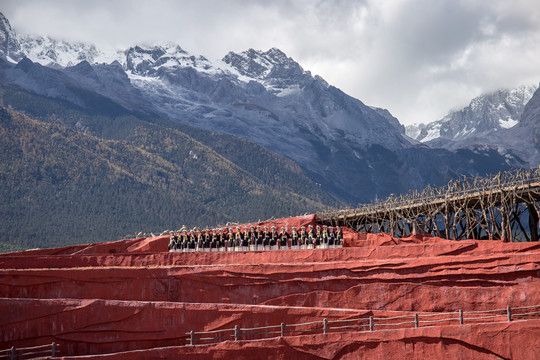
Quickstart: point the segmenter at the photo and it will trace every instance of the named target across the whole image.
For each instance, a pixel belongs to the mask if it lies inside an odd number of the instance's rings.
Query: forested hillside
[[[130,113],[118,105],[96,97],[91,108],[84,109],[31,94],[11,86],[4,86],[1,93],[3,106],[0,113],[0,215],[3,220],[0,229],[0,251],[10,251],[20,249],[112,240],[141,232],[159,232],[166,229],[176,229],[183,225],[200,227],[237,221],[241,222],[317,211],[334,201],[308,178],[296,164],[246,140],[178,125],[162,119],[148,118]]]

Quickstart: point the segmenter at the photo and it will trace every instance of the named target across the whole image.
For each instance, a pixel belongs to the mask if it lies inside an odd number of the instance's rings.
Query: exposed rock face
[[[266,52],[257,51],[253,49],[238,54],[230,51],[223,59],[224,62],[230,65],[242,75],[265,82],[268,86],[272,86],[280,89],[284,89],[292,85],[298,85],[298,80],[305,78],[309,78],[310,74],[305,72],[300,65],[291,58],[287,57],[282,51],[276,48],[272,48]]]
[[[0,57],[10,58],[15,61],[18,61],[22,59],[22,55],[19,43],[15,32],[12,28],[7,18],[0,12]]]
[[[202,56],[196,57],[188,53],[179,46],[170,45],[148,47],[144,46],[139,46],[131,47],[123,53],[126,55],[118,58],[124,64],[125,68],[133,74],[145,76],[156,76],[159,68],[183,67],[204,68],[209,69],[211,66],[210,62]]]
[[[538,148],[540,148],[540,89],[538,89],[533,95],[531,99],[527,104],[523,112],[522,119],[519,127],[529,130],[532,135],[534,145]]]
[[[279,353],[302,354],[302,358],[327,354],[327,358],[372,358],[384,353],[416,354],[420,349],[403,348],[402,344],[415,339],[434,359],[453,354],[473,358],[491,354],[518,359],[535,358],[539,349],[540,321],[536,316],[523,321],[507,322],[505,307],[540,306],[540,245],[536,243],[504,243],[496,241],[451,241],[418,235],[398,240],[383,234],[375,235],[357,234],[345,228],[344,249],[214,253],[166,253],[167,237],[149,238],[0,255],[0,348],[40,345],[54,341],[59,343],[63,355],[88,355],[105,354],[112,357],[147,358],[157,356],[246,357],[254,355],[249,348],[261,355],[268,346]],[[453,321],[431,324],[401,325],[395,330],[375,326],[375,331],[335,330],[327,335],[298,334],[290,333],[285,338],[194,347],[185,347],[189,331],[207,331],[232,328],[236,325],[246,328],[327,320],[382,318],[398,316],[430,315],[439,312],[455,313]],[[276,220],[276,226],[315,224],[315,217],[306,217]],[[467,312],[502,309],[499,319],[473,320],[477,315]],[[459,325],[457,310],[465,311],[465,325]],[[374,346],[359,346],[359,339]],[[142,350],[140,354],[124,353],[131,350]],[[519,320],[518,311],[514,311],[514,319]],[[531,340],[531,346],[521,346]],[[464,342],[471,346],[456,345]]]

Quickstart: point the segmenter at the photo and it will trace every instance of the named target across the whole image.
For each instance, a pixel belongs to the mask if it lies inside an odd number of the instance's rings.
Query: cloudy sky
[[[257,0],[0,0],[0,8],[18,33],[35,33],[63,39],[90,42],[105,50],[123,48],[139,43],[176,42],[188,51],[212,59],[220,59],[229,51],[239,52],[252,48],[262,50],[277,47],[301,64],[303,68],[323,77],[331,84],[370,105],[389,109],[403,124],[437,120],[449,111],[467,105],[472,98],[485,92],[527,84],[537,84],[540,80],[540,0]]]

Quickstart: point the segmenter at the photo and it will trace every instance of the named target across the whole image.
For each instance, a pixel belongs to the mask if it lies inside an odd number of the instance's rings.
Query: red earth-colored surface
[[[30,251],[0,255],[0,349],[58,343],[63,355],[72,359],[82,355],[93,355],[85,358],[144,359],[158,358],[311,359],[399,359],[422,358],[529,359],[540,358],[540,320],[536,314],[507,321],[506,312],[488,313],[498,316],[476,321],[471,318],[487,315],[470,312],[532,306],[532,312],[540,311],[540,243],[506,243],[498,241],[451,241],[433,237],[417,235],[399,240],[385,234],[359,234],[344,228],[344,249],[328,249],[217,253],[167,253],[168,237],[123,240],[115,242]],[[233,332],[219,333],[232,336],[217,344],[207,344],[201,339],[196,346],[187,346],[188,332],[232,329],[237,325],[242,328],[278,326],[275,338],[255,340],[258,336],[242,337],[240,341],[231,341]],[[278,325],[312,322],[311,329],[322,328],[323,317],[330,321],[362,318],[364,328],[331,329],[328,334],[291,331],[281,338]],[[313,215],[265,223],[288,227],[315,224]],[[366,321],[371,316],[377,319],[407,315],[406,324],[382,327],[381,321],[394,324],[404,319],[375,321],[374,331],[369,331]],[[414,314],[418,312],[423,319],[442,320],[444,315],[430,316],[441,312],[450,313],[451,320],[434,323],[422,323],[414,329]],[[459,324],[458,310],[466,313],[464,324]]]

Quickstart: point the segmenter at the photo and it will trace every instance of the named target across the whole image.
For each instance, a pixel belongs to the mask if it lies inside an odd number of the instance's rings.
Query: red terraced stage
[[[137,359],[180,357],[191,358],[233,358],[237,359],[274,358],[287,359],[412,358],[416,356],[483,359],[500,358],[525,359],[540,358],[540,320],[536,317],[488,320],[484,323],[443,323],[372,331],[346,330],[324,334],[292,334],[261,340],[222,341],[216,344],[188,346],[188,333],[235,328],[250,328],[319,321],[324,318],[330,321],[372,316],[379,317],[464,311],[469,312],[540,305],[540,243],[505,243],[497,241],[453,241],[418,235],[398,240],[384,234],[359,234],[344,228],[344,248],[218,253],[171,253],[167,252],[168,236],[4,254],[0,255],[0,349],[58,343],[61,354],[68,358],[87,355]],[[315,216],[304,216],[260,224],[296,226],[315,224]]]

